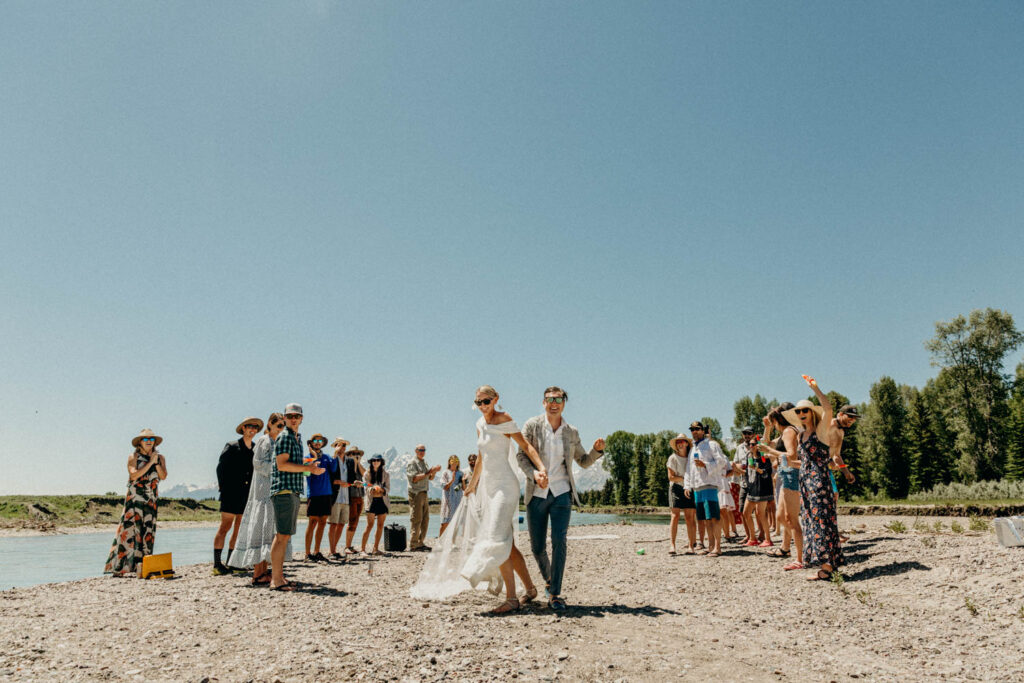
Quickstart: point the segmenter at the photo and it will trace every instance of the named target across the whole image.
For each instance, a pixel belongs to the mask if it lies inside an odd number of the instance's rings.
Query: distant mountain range
[[[397,497],[406,497],[408,492],[408,481],[405,473],[406,467],[416,456],[411,453],[399,454],[396,448],[392,447],[384,451],[385,468],[391,476],[391,495]],[[219,489],[214,483],[205,485],[179,484],[160,492],[161,498],[190,498],[198,500],[219,498]],[[580,491],[602,488],[610,475],[597,462],[587,470],[573,464],[575,480]],[[442,494],[439,473],[428,489],[429,497],[438,500]],[[522,485],[525,480],[521,473],[517,470]],[[468,471],[468,465],[463,461],[463,469]]]
[[[200,500],[212,498],[215,499],[219,498],[219,490],[216,483],[203,486],[191,484],[179,484],[164,490],[160,491],[160,498],[191,498],[196,500]]]

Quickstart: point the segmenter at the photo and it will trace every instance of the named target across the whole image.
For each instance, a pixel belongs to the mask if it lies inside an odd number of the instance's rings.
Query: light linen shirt
[[[533,497],[545,499],[549,491],[555,497],[571,491],[571,486],[565,464],[563,429],[566,423],[562,420],[557,430],[553,430],[546,418],[542,425],[542,434],[545,441],[546,468],[548,477],[548,488],[534,488]]]

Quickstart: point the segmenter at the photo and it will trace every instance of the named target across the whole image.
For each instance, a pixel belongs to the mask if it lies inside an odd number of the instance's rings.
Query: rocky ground
[[[1023,549],[1000,549],[991,532],[952,533],[949,520],[903,520],[906,530],[886,528],[892,518],[847,517],[841,526],[851,532],[843,582],[805,582],[805,572],[782,572],[782,561],[729,544],[723,557],[668,556],[667,527],[644,525],[589,526],[572,528],[566,592],[571,608],[561,617],[540,606],[502,617],[485,614],[498,600],[485,593],[466,593],[444,604],[418,602],[406,597],[425,556],[407,553],[330,565],[290,563],[287,572],[306,586],[291,594],[250,587],[248,577],[211,577],[209,565],[180,567],[178,579],[164,581],[100,578],[0,592],[0,678],[7,680],[203,681],[410,680],[545,680],[656,681],[674,679],[804,681],[1023,680],[1024,664],[1020,643],[1024,632]]]

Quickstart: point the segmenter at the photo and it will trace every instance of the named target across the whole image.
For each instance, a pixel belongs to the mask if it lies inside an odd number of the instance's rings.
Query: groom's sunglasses
[[[493,402],[491,398],[484,398],[486,399],[474,400],[474,404],[477,406],[485,405],[489,405]]]
[[[564,403],[566,399],[563,397],[545,397],[544,400],[545,403],[551,403],[560,404]]]

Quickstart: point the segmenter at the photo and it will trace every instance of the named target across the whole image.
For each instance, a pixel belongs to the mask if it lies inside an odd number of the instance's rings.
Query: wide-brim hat
[[[154,447],[162,443],[162,437],[158,436],[150,429],[144,429],[134,438],[133,438],[131,443],[133,447],[137,448],[143,438],[155,438]]]
[[[677,442],[682,440],[687,442],[692,449],[693,445],[693,441],[691,437],[685,434],[681,433],[669,441],[670,448],[672,448],[675,452]]]
[[[243,425],[251,423],[258,423],[257,431],[262,430],[264,426],[263,420],[257,417],[250,416],[246,418],[241,422],[240,422],[236,428],[236,433],[242,436],[243,432]]]
[[[327,441],[325,435],[318,433],[313,434],[307,441],[307,445],[311,444],[314,440],[322,440],[326,445]]]
[[[369,458],[367,462],[369,463],[375,461],[379,461],[384,462],[384,457],[380,454],[374,454]]]
[[[343,444],[346,446],[350,445],[349,441],[342,438],[343,437],[338,437],[329,445],[333,448],[336,448]]]
[[[796,412],[797,409],[811,408],[818,416],[819,421],[823,418],[824,410],[822,406],[816,405],[809,400],[803,399],[798,402],[794,408],[783,412],[783,416],[792,426],[800,428],[804,426]]]

